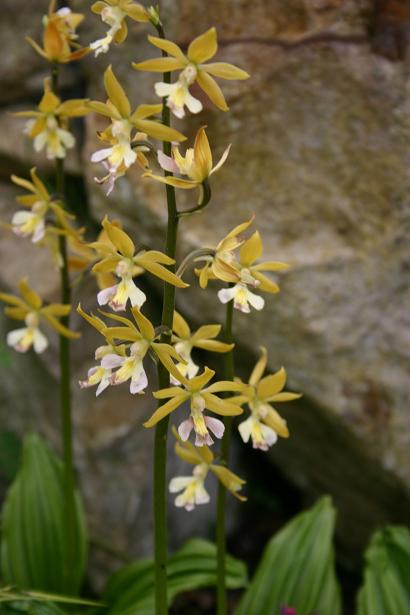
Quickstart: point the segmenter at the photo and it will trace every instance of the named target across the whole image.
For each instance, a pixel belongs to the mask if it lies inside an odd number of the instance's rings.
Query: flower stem
[[[167,437],[169,417],[165,417],[156,425],[154,448],[154,493],[153,497],[154,515],[154,544],[155,566],[155,593],[156,615],[166,615],[168,611],[167,590],[167,496],[166,473],[167,449]],[[172,186],[166,185],[166,193],[168,216],[165,250],[165,254],[175,259],[178,225],[178,220],[175,191]],[[175,287],[165,281],[164,285],[161,326],[167,327],[169,332],[161,334],[161,342],[170,343],[175,301]],[[169,386],[169,373],[160,361],[158,367],[158,376],[159,388],[165,388]],[[170,127],[170,109],[164,104],[162,114],[162,124]],[[171,153],[171,143],[163,142],[163,151],[168,157]],[[162,76],[165,83],[171,83],[171,73],[167,72]],[[162,26],[158,24],[157,28],[160,38],[166,38]],[[170,270],[175,272],[175,266],[169,266]],[[165,171],[165,175],[173,175],[170,173]],[[168,55],[163,51],[163,55]]]
[[[225,519],[226,489],[221,482],[218,483],[217,504],[216,537],[217,549],[217,615],[227,615],[226,571],[226,546]],[[232,417],[224,417],[224,421],[225,429],[221,444],[221,463],[228,463],[231,435]],[[233,301],[229,301],[226,306],[226,312],[224,332],[224,341],[232,344]],[[233,349],[224,355],[224,378],[229,381],[234,379],[234,356]]]
[[[61,429],[63,453],[64,499],[65,503],[64,510],[65,542],[65,559],[63,563],[65,581],[68,593],[70,589],[70,577],[74,568],[76,559],[75,546],[75,484],[73,454],[73,443],[70,382],[71,378],[70,353],[70,339],[60,334],[59,339],[60,387]],[[61,285],[61,303],[66,304],[71,304],[71,294],[67,256],[66,236],[59,235],[59,250],[61,261],[60,267]],[[56,191],[64,203],[64,160],[57,157],[55,170],[56,184]],[[52,65],[52,90],[58,96],[58,80],[59,72],[58,65]],[[69,315],[61,317],[61,322],[65,327],[69,327]]]

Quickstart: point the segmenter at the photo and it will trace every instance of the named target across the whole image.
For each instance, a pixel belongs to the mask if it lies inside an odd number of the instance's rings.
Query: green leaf
[[[71,595],[78,593],[84,574],[86,562],[86,533],[84,515],[79,495],[76,494],[75,552],[77,557],[75,565],[70,567],[69,575],[64,575],[64,563],[67,557],[65,535],[65,502],[63,490],[63,471],[62,464],[36,434],[30,434],[24,439],[21,467],[15,480],[8,492],[2,513],[2,533],[0,557],[1,575],[5,583],[16,586],[20,589],[40,590]]]
[[[15,477],[17,473],[20,461],[21,453],[21,443],[17,435],[12,432],[6,431],[0,431],[0,475],[8,481],[12,481]]]
[[[310,615],[314,612],[323,615],[340,615],[341,611],[340,592],[334,569],[334,552],[332,542],[335,520],[335,512],[329,497],[323,497],[313,508],[300,514],[291,521],[277,534],[269,542],[249,587],[236,610],[234,615],[278,615],[282,606],[294,607],[299,615]]]
[[[373,535],[365,555],[366,563],[363,584],[358,594],[357,607],[357,615],[407,615],[410,611],[410,532],[408,528],[397,526],[387,526]]]
[[[155,614],[154,597],[154,568],[152,560],[140,560],[123,568],[113,575],[109,581],[102,600],[110,605],[106,615],[151,615]],[[198,588],[211,586],[216,584],[217,565],[216,560],[216,548],[214,544],[202,539],[191,539],[168,560],[168,596],[169,606],[178,594]],[[232,589],[244,587],[247,583],[247,576],[245,563],[228,556],[227,561],[227,586]]]
[[[14,602],[0,605],[0,611],[1,615],[20,615],[24,614],[29,615],[67,615],[61,609],[52,603],[44,603],[25,601]]]

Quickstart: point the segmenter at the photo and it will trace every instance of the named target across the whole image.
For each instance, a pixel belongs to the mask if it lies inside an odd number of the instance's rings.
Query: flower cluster
[[[272,404],[297,399],[299,394],[284,391],[286,373],[284,369],[265,376],[267,353],[264,347],[247,383],[235,378],[233,370],[225,379],[214,378],[217,372],[198,360],[203,352],[232,353],[231,335],[220,341],[221,324],[204,324],[193,331],[183,316],[164,300],[162,324],[156,327],[142,311],[148,299],[134,279],[146,273],[164,282],[167,295],[172,287],[182,289],[189,285],[180,277],[192,261],[201,288],[205,289],[210,281],[218,280],[226,285],[216,293],[223,304],[233,301],[233,307],[244,313],[263,309],[265,300],[255,290],[276,294],[280,287],[265,272],[280,272],[289,267],[283,262],[263,261],[263,243],[258,231],[246,235],[255,217],[237,225],[214,247],[197,250],[186,258],[178,269],[175,257],[176,247],[167,245],[167,253],[137,246],[119,222],[103,217],[101,231],[95,241],[85,243],[83,229],[76,229],[64,205],[62,194],[52,194],[37,174],[36,169],[30,169],[31,180],[12,175],[12,181],[28,192],[16,198],[25,209],[14,213],[10,226],[15,234],[29,239],[36,244],[48,243],[67,277],[69,269],[83,272],[90,268],[98,284],[96,303],[111,312],[99,310],[98,315],[84,311],[79,304],[77,311],[101,336],[103,341],[95,350],[95,363],[79,383],[81,388],[96,387],[96,397],[110,386],[127,385],[132,395],[144,394],[148,387],[147,359],[151,359],[170,375],[153,394],[159,405],[143,426],[150,429],[179,408],[185,414],[178,428],[174,428],[176,455],[193,466],[192,475],[172,478],[168,488],[177,495],[175,505],[189,510],[210,500],[204,483],[209,473],[214,474],[224,487],[240,500],[246,499],[239,493],[245,482],[225,466],[209,448],[227,431],[225,417],[240,417],[246,406],[250,414],[237,425],[244,442],[252,441],[253,447],[266,451],[280,437],[289,437],[287,425]],[[227,146],[216,164],[204,125],[198,129],[193,146],[181,151],[180,145],[187,137],[169,125],[170,111],[178,118],[201,112],[205,98],[198,99],[191,87],[196,85],[219,110],[228,111],[228,105],[215,77],[224,80],[246,80],[249,76],[246,71],[226,62],[209,62],[218,52],[216,29],[211,28],[191,41],[185,53],[177,43],[165,38],[157,9],[144,7],[133,0],[99,0],[90,7],[108,28],[104,36],[84,47],[80,47],[76,31],[84,16],[65,7],[56,11],[56,0],[51,0],[44,24],[42,47],[30,38],[30,43],[52,68],[79,59],[93,49],[95,56],[108,52],[112,44],[121,44],[126,38],[130,21],[154,25],[159,36],[148,36],[148,40],[163,56],[133,63],[135,70],[166,74],[153,88],[160,101],[133,106],[110,65],[104,72],[105,101],[78,99],[62,101],[58,95],[55,76],[44,81],[44,92],[37,109],[15,114],[29,119],[24,131],[32,139],[35,151],[45,151],[48,158],[57,160],[56,169],[76,142],[69,129],[69,120],[93,112],[105,118],[106,126],[96,135],[102,146],[91,155],[91,162],[102,164],[105,172],[94,181],[105,186],[107,196],[113,191],[116,181],[135,165],[139,166],[145,180],[166,184],[168,197],[176,189],[198,191],[197,206],[181,212],[173,205],[173,222],[205,207],[211,198],[210,177],[227,162],[231,145]],[[65,324],[71,306],[62,303],[45,305],[40,296],[23,279],[19,285],[21,297],[0,292],[0,298],[9,305],[5,310],[10,317],[25,322],[25,327],[9,333],[7,343],[23,353],[33,345],[35,352],[43,352],[48,342],[40,327],[45,321],[62,336],[78,337]],[[164,142],[163,149],[159,150],[156,141]]]

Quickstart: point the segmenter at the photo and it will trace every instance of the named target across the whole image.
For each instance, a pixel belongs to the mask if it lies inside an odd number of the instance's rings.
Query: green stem
[[[154,514],[154,544],[155,566],[155,593],[156,615],[166,615],[168,611],[167,590],[167,489],[166,476],[168,416],[157,424],[155,433],[154,452],[154,494],[153,498]],[[166,194],[168,214],[168,218],[165,248],[165,253],[172,258],[175,258],[178,226],[178,220],[175,191],[172,186],[166,185]],[[161,325],[171,331],[175,304],[175,286],[165,282],[164,284]],[[165,388],[169,386],[169,374],[165,367],[159,361],[158,366],[158,376],[159,388]],[[164,104],[162,114],[162,123],[170,127],[170,109]],[[171,153],[171,143],[163,142],[163,151],[168,157]],[[172,335],[168,332],[161,335],[161,342],[170,343]],[[165,83],[171,83],[171,73],[167,72],[162,76]],[[162,26],[158,24],[157,28],[160,38],[166,38]],[[171,266],[170,270],[175,272],[175,266]],[[168,171],[164,175],[171,175]],[[163,55],[168,55],[163,51]]]
[[[220,481],[218,484],[217,505],[216,535],[217,551],[217,615],[227,615],[226,571],[226,533],[225,522],[226,490]],[[228,464],[231,435],[232,417],[224,417],[224,421],[225,429],[221,444],[221,463]],[[233,301],[229,301],[226,307],[226,315],[224,333],[224,341],[231,344],[233,340],[232,330],[233,314]],[[233,349],[224,355],[224,378],[229,381],[234,379],[234,356]]]
[[[64,576],[68,592],[70,588],[70,577],[74,568],[76,559],[75,546],[75,483],[73,453],[73,442],[71,404],[71,392],[70,383],[71,377],[70,354],[70,339],[60,334],[59,339],[60,389],[61,424],[63,455],[64,497],[65,504],[64,509],[65,545]],[[66,304],[71,304],[71,294],[67,256],[66,235],[59,235],[59,251],[61,259],[60,275],[61,279],[61,303]],[[64,203],[64,160],[57,158],[55,171],[56,175],[56,192]],[[58,80],[59,72],[58,65],[52,65],[52,90],[58,96]],[[61,323],[69,329],[69,315],[61,317]]]

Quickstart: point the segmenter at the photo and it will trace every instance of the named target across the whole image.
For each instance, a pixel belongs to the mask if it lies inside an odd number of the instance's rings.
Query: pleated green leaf
[[[140,560],[123,568],[113,575],[109,581],[102,599],[110,607],[104,612],[108,615],[154,615],[155,611],[154,596],[154,568],[152,560]],[[168,600],[170,605],[177,595],[183,592],[203,587],[216,585],[217,566],[215,545],[202,539],[190,539],[180,550],[170,557],[168,565]],[[227,586],[232,589],[245,587],[247,583],[247,575],[245,563],[228,556],[227,561]]]
[[[276,535],[272,538],[265,549],[262,558],[249,587],[236,610],[234,615],[278,615],[282,606],[294,607],[298,615],[310,615],[315,612],[324,615],[340,615],[341,611],[340,591],[335,573],[334,560],[334,552],[332,541],[336,514],[329,497],[322,497],[313,508],[300,514],[291,521]]]
[[[0,611],[1,615],[67,615],[61,609],[52,603],[26,602],[12,602],[14,603],[0,604]]]
[[[71,566],[68,576],[64,574],[64,563],[67,557],[65,539],[63,476],[62,464],[36,434],[30,434],[24,439],[21,466],[15,480],[8,491],[2,514],[2,529],[0,559],[1,575],[4,582],[22,589],[52,592],[69,595],[77,594],[82,583],[85,571],[87,542],[84,515],[79,496],[76,493],[76,503],[75,548],[76,558],[75,565]]]
[[[365,555],[366,563],[364,575],[364,581],[358,595],[357,608],[357,615],[406,615],[410,613],[410,532],[406,527],[392,526],[387,526],[373,535]]]

